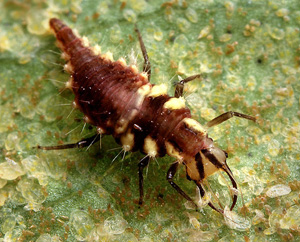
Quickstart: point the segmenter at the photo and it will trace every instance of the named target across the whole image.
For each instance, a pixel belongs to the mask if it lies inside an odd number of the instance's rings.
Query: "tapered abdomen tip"
[[[50,26],[56,33],[62,29],[62,28],[66,26],[62,21],[56,18],[51,18],[49,22]]]

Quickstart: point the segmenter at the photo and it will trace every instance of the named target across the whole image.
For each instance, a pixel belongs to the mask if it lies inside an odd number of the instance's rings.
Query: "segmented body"
[[[185,105],[183,98],[173,98],[167,95],[167,88],[164,84],[156,86],[149,83],[147,77],[146,73],[138,73],[136,66],[127,66],[124,59],[113,61],[110,53],[100,54],[91,48],[87,46],[83,39],[77,37],[70,28],[57,19],[52,19],[49,24],[55,32],[60,47],[64,52],[64,56],[69,61],[65,69],[72,74],[67,86],[71,87],[75,95],[75,106],[79,108],[85,115],[85,120],[89,123],[96,126],[101,133],[106,134],[110,134],[127,150],[134,151],[139,150],[151,156],[163,156],[167,154],[181,160],[185,160],[187,165],[188,157],[194,157],[198,151],[204,149],[210,142],[205,142],[206,132],[197,121],[191,119],[191,114],[189,109]]]
[[[176,158],[176,162],[172,164],[167,174],[168,181],[182,196],[191,201],[193,200],[172,181],[179,163],[186,166],[187,178],[194,181],[200,190],[201,196],[205,195],[205,190],[203,186],[203,180],[218,170],[226,171],[235,189],[237,185],[229,168],[226,163],[227,153],[215,146],[212,139],[208,137],[206,130],[198,122],[191,118],[191,111],[186,107],[183,97],[168,97],[166,85],[152,85],[148,80],[150,66],[144,44],[137,29],[140,43],[145,61],[144,69],[149,70],[148,74],[144,72],[139,73],[135,65],[128,66],[123,58],[114,61],[111,53],[100,54],[100,47],[89,47],[86,39],[76,36],[74,32],[59,19],[50,19],[50,26],[54,32],[58,41],[58,45],[63,52],[63,56],[68,62],[64,69],[70,73],[71,77],[66,86],[74,91],[75,97],[74,106],[80,109],[85,115],[85,121],[97,127],[98,133],[113,135],[116,141],[122,145],[125,151],[135,151],[139,150],[147,155],[147,161],[140,160],[139,167],[140,203],[142,203],[143,191],[143,169],[148,163],[149,158],[167,154]],[[254,117],[230,111],[221,115],[207,123],[207,128],[216,125],[234,116],[240,117],[255,121]],[[74,144],[68,145],[48,147],[38,147],[45,149],[57,149],[75,147]],[[234,193],[231,209],[235,206],[238,195]],[[210,201],[208,205],[222,214],[223,209],[217,209]],[[195,79],[199,74],[185,79],[186,82]],[[182,94],[181,90],[178,96]]]

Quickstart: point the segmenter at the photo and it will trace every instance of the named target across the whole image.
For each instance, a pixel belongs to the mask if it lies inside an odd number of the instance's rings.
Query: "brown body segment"
[[[176,90],[175,97],[168,96],[164,85],[153,85],[148,82],[151,74],[150,64],[146,50],[139,32],[136,28],[145,61],[143,73],[138,73],[136,66],[127,66],[123,58],[113,62],[111,53],[101,54],[89,47],[84,39],[77,37],[71,29],[58,19],[50,19],[50,25],[55,34],[64,56],[68,63],[65,68],[72,76],[66,86],[71,88],[75,95],[75,105],[85,114],[85,120],[98,128],[102,134],[111,134],[123,147],[125,151],[134,151],[139,150],[147,155],[139,164],[140,203],[142,203],[143,195],[143,169],[148,163],[150,158],[167,154],[176,158],[176,162],[172,164],[167,174],[167,180],[182,196],[191,201],[193,200],[172,181],[179,163],[186,166],[187,177],[195,182],[199,188],[202,196],[206,193],[202,184],[204,179],[218,170],[223,170],[229,175],[234,188],[238,188],[230,170],[226,163],[226,153],[213,145],[213,140],[208,137],[205,129],[196,121],[191,118],[190,110],[186,107],[182,97],[183,84],[196,78],[201,75],[191,76],[179,82]],[[216,125],[234,116],[245,118],[254,121],[253,117],[233,112],[226,112],[208,123],[208,127]],[[46,149],[58,149],[87,146],[89,142],[93,143],[97,136],[73,144],[49,147],[38,147]],[[217,208],[210,201],[208,205],[222,214],[223,210]],[[236,203],[237,195],[233,195],[232,209]]]
[[[95,55],[91,49],[83,46],[81,39],[76,36],[71,30],[58,19],[53,19],[49,22],[56,34],[58,40],[61,43],[62,49],[70,58],[69,62],[72,69],[72,89],[75,95],[76,106],[83,112],[91,124],[100,127],[107,134],[111,134],[120,142],[120,137],[128,132],[129,129],[135,124],[142,128],[142,132],[136,129],[132,130],[134,137],[134,147],[130,150],[139,150],[143,152],[144,141],[147,136],[151,137],[157,144],[158,149],[157,153],[160,157],[166,154],[165,142],[171,136],[173,140],[178,130],[175,129],[182,120],[187,117],[191,118],[190,109],[184,108],[171,110],[164,108],[164,104],[171,98],[167,94],[154,97],[143,94],[139,94],[138,91],[142,86],[146,85],[150,93],[152,86],[146,78],[129,66],[125,66],[119,61],[112,61],[100,55]],[[129,124],[120,132],[116,132],[118,122],[122,119]],[[135,103],[138,98],[144,99],[139,103]],[[183,140],[181,145],[186,145],[185,139]],[[144,97],[138,96],[144,95]]]

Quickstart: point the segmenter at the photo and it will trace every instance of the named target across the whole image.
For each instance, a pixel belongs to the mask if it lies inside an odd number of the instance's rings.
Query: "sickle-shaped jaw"
[[[225,168],[223,168],[223,169],[229,177],[231,181],[233,188],[237,189],[237,184],[230,169],[227,165],[227,163]],[[234,194],[233,197],[233,201],[231,206],[230,211],[233,210],[234,206],[236,205],[237,199],[237,194]]]
[[[237,184],[229,167],[228,168],[227,164],[225,168],[222,168],[226,173],[229,177],[231,181],[233,188],[237,189]],[[205,195],[205,191],[201,182],[197,181],[194,181],[198,188],[199,188],[201,197],[203,197]],[[208,205],[213,209],[218,212],[222,214],[224,214],[224,211],[222,209],[218,208],[217,208],[212,204],[214,203],[209,202]],[[230,211],[232,211],[236,204],[237,200],[237,194],[234,194],[232,200],[232,204],[230,208]]]
[[[205,194],[205,191],[201,182],[198,181],[194,181],[199,189],[200,190],[200,194],[202,198]],[[208,205],[214,210],[222,214],[224,214],[224,211],[222,209],[218,208],[215,207],[212,202],[209,202]]]

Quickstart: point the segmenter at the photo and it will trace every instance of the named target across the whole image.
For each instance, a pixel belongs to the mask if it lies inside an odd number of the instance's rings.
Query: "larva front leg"
[[[206,127],[212,127],[217,125],[235,116],[236,117],[238,117],[250,120],[256,122],[256,118],[252,116],[247,115],[240,113],[232,111],[228,111],[218,116],[210,121],[206,124]]]
[[[171,186],[181,195],[187,200],[191,202],[195,205],[196,208],[198,208],[198,207],[194,201],[177,185],[173,180],[175,174],[177,171],[179,162],[174,162],[170,167],[167,173],[167,179]]]
[[[197,78],[201,78],[201,74],[196,74],[198,75],[194,75],[186,78],[176,83],[175,91],[174,96],[174,97],[178,98],[183,96],[183,94],[184,84],[193,80]]]

